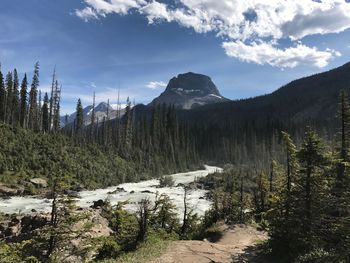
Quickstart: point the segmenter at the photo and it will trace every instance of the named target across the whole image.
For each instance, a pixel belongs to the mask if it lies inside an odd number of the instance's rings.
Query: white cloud
[[[292,20],[287,22],[282,26],[282,30],[284,35],[293,39],[300,39],[308,35],[318,34],[337,33],[341,32],[349,28],[350,22],[350,5],[343,3],[335,1],[334,5],[329,5],[328,8],[319,9],[315,9],[311,12],[307,14],[297,14]]]
[[[333,50],[320,51],[315,47],[311,48],[299,43],[297,46],[284,49],[279,49],[268,43],[262,43],[258,44],[254,42],[250,45],[247,45],[240,41],[235,42],[224,42],[223,45],[227,55],[233,57],[237,58],[242,61],[249,62],[253,62],[259,64],[267,64],[282,68],[293,68],[299,65],[312,65],[320,68],[325,67],[333,56],[340,56],[340,53]]]
[[[192,29],[198,33],[216,32],[217,36],[227,39],[224,45],[227,54],[242,60],[263,64],[268,64],[279,67],[289,67],[305,63],[320,67],[326,66],[329,60],[338,54],[330,50],[321,51],[316,48],[299,45],[297,41],[307,36],[318,34],[340,33],[350,27],[350,4],[344,0],[304,0],[300,1],[290,0],[276,0],[272,1],[258,0],[178,0],[176,6],[166,4],[157,0],[84,0],[87,6],[81,10],[77,10],[76,14],[84,20],[100,18],[112,13],[123,15],[127,14],[132,10],[138,12],[146,17],[149,23],[164,22],[176,22],[180,25]],[[278,60],[291,62],[276,62],[278,58],[266,58],[266,54],[260,53],[269,50],[283,56]],[[289,47],[282,49],[277,48],[279,41],[288,38],[294,43]],[[240,55],[239,51],[248,50],[253,53],[251,58],[248,54]]]
[[[76,15],[85,20],[96,19],[100,16],[104,17],[109,14],[114,13],[120,14],[124,14],[124,15],[128,13],[130,9],[136,9],[141,7],[147,3],[143,0],[83,0],[88,6],[81,10],[76,10]]]
[[[76,10],[76,15],[82,19],[86,22],[87,22],[91,19],[97,19],[98,17],[96,12],[90,7],[85,7],[84,9],[80,10]]]
[[[147,88],[154,89],[164,88],[168,85],[165,82],[161,81],[153,81],[149,82],[146,86]]]

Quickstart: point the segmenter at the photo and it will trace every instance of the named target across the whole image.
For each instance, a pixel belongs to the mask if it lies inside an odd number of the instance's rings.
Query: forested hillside
[[[36,63],[32,80],[29,85],[26,73],[21,83],[16,69],[7,73],[5,79],[0,71],[0,96],[1,146],[0,165],[1,181],[10,185],[22,184],[25,180],[35,177],[43,177],[52,182],[53,178],[66,177],[68,182],[72,185],[78,184],[84,187],[91,188],[113,185],[128,181],[136,181],[177,171],[181,171],[199,167],[200,163],[186,127],[178,123],[176,113],[172,106],[158,106],[153,109],[150,119],[145,117],[136,120],[129,99],[123,120],[119,117],[114,122],[110,121],[109,107],[106,107],[106,113],[102,120],[96,116],[95,103],[91,109],[91,118],[89,127],[84,125],[84,119],[83,106],[80,99],[77,100],[76,115],[75,121],[64,129],[60,128],[60,108],[62,87],[57,79],[55,70],[52,77],[51,93],[41,94],[39,80],[39,63]]]
[[[188,111],[178,111],[179,120],[191,126],[191,134],[195,139],[199,156],[204,160],[215,161],[222,163],[248,164],[258,166],[265,166],[269,159],[274,158],[279,159],[281,136],[281,130],[288,131],[295,140],[297,144],[301,143],[306,126],[310,125],[327,141],[331,142],[334,138],[337,124],[335,117],[337,110],[337,103],[340,90],[350,90],[350,62],[336,69],[294,81],[270,94],[254,98],[207,105]]]

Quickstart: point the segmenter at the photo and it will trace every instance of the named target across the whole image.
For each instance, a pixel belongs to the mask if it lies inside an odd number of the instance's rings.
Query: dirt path
[[[217,233],[207,240],[201,241],[175,241],[171,243],[165,253],[159,258],[153,261],[152,263],[214,263],[218,262],[222,263],[241,262],[245,262],[268,263],[265,261],[252,261],[252,257],[254,254],[254,244],[255,244],[267,239],[266,233],[260,232],[254,228],[249,226],[241,225],[230,226],[222,225]]]

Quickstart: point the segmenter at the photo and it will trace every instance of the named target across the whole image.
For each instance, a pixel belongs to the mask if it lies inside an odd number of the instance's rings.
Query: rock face
[[[165,91],[158,97],[152,101],[151,105],[164,103],[168,105],[173,105],[177,108],[186,109],[191,109],[203,105],[221,102],[228,101],[228,99],[224,98],[219,92],[217,88],[210,78],[210,77],[200,74],[189,72],[190,73],[181,74],[176,77],[172,78],[167,86]]]

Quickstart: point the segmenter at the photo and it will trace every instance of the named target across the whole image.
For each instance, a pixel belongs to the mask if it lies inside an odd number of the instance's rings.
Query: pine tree
[[[295,216],[301,221],[300,228],[301,226],[300,236],[304,237],[304,248],[315,246],[317,243],[320,232],[323,228],[323,217],[325,214],[329,199],[328,182],[326,176],[329,174],[331,161],[330,156],[327,152],[323,143],[314,131],[308,128],[305,134],[305,138],[301,148],[297,155],[300,165],[300,170],[299,177],[296,183],[297,186],[294,195],[296,196],[298,204],[298,210]]]
[[[14,69],[13,78],[13,85],[12,104],[12,123],[15,125],[17,125],[19,121],[19,117],[20,113],[19,112],[20,108],[19,97],[19,83],[18,74],[16,69]]]
[[[12,122],[12,111],[13,93],[13,76],[12,72],[8,72],[6,76],[5,82],[6,88],[6,109],[5,107],[6,122],[11,124]]]
[[[282,136],[286,154],[286,175],[280,189],[278,191],[276,200],[271,203],[272,209],[269,216],[270,224],[269,230],[270,240],[270,244],[274,253],[289,258],[295,257],[295,254],[298,249],[299,242],[297,241],[297,237],[299,234],[299,224],[298,219],[295,215],[297,206],[294,193],[295,193],[294,189],[299,172],[299,164],[297,158],[297,149],[293,141],[288,133],[282,131]]]
[[[344,161],[348,161],[349,159],[349,155],[348,151],[349,149],[350,121],[350,108],[348,95],[346,91],[345,90],[341,90],[339,96],[338,117],[341,123],[340,128],[340,136],[341,140],[340,147],[340,155],[339,157]],[[339,177],[343,176],[343,174],[338,174]]]
[[[128,96],[127,101],[127,105],[125,109],[125,118],[126,118],[125,122],[125,126],[124,133],[125,131],[124,137],[125,143],[124,148],[125,154],[129,154],[130,152],[131,147],[132,143],[133,127],[133,112],[131,108],[131,103]]]
[[[90,139],[93,139],[94,137],[95,121],[96,116],[95,115],[95,91],[93,94],[93,101],[92,108],[91,117],[90,132]]]
[[[27,127],[26,126],[25,124],[27,112],[27,75],[25,74],[21,84],[20,97],[20,126],[23,128]]]
[[[33,130],[38,131],[39,127],[38,122],[38,108],[37,97],[39,82],[39,63],[38,61],[35,65],[33,78],[32,81],[31,88],[29,94],[29,105],[28,124],[28,128]]]
[[[0,121],[4,122],[5,120],[5,116],[6,98],[6,91],[4,83],[3,75],[0,69]]]
[[[61,128],[60,125],[60,102],[58,101],[55,108],[53,121],[53,131],[56,133]]]
[[[84,123],[83,109],[82,104],[80,99],[79,98],[77,103],[76,110],[76,114],[75,127],[75,131],[77,134],[82,132],[83,127]]]
[[[49,125],[52,125],[51,130],[54,133],[58,132],[58,131],[60,128],[60,107],[61,93],[62,85],[61,87],[56,79],[54,86],[54,90],[53,94],[52,105],[51,122],[53,122]]]
[[[288,220],[290,211],[291,204],[292,184],[294,181],[298,173],[299,166],[298,162],[296,158],[297,149],[290,136],[290,135],[285,132],[282,132],[283,139],[286,149],[286,159],[287,167],[286,178],[286,182],[284,194],[285,210],[285,219]]]
[[[339,262],[350,262],[350,189],[350,162],[349,155],[350,113],[349,99],[346,92],[342,90],[339,97],[339,108],[337,116],[340,123],[339,132],[337,137],[337,142],[338,148],[335,154],[335,169],[336,173],[331,191],[332,191],[332,196],[329,207],[330,226],[328,226],[328,242],[330,245],[330,249],[336,247],[336,253],[338,256],[336,260]]]
[[[49,124],[50,130],[52,129],[54,116],[54,103],[55,92],[57,87],[56,72],[56,67],[55,65],[52,78],[51,89],[50,99],[49,112]]]
[[[42,129],[44,133],[48,133],[49,131],[49,100],[48,95],[49,94],[45,93],[44,100],[42,108]]]
[[[155,204],[153,209],[153,215],[151,220],[152,225],[157,229],[161,228],[165,230],[166,232],[171,233],[176,230],[179,224],[177,215],[176,211],[176,207],[172,202],[169,196],[165,194],[161,194],[160,196],[156,198]]]

